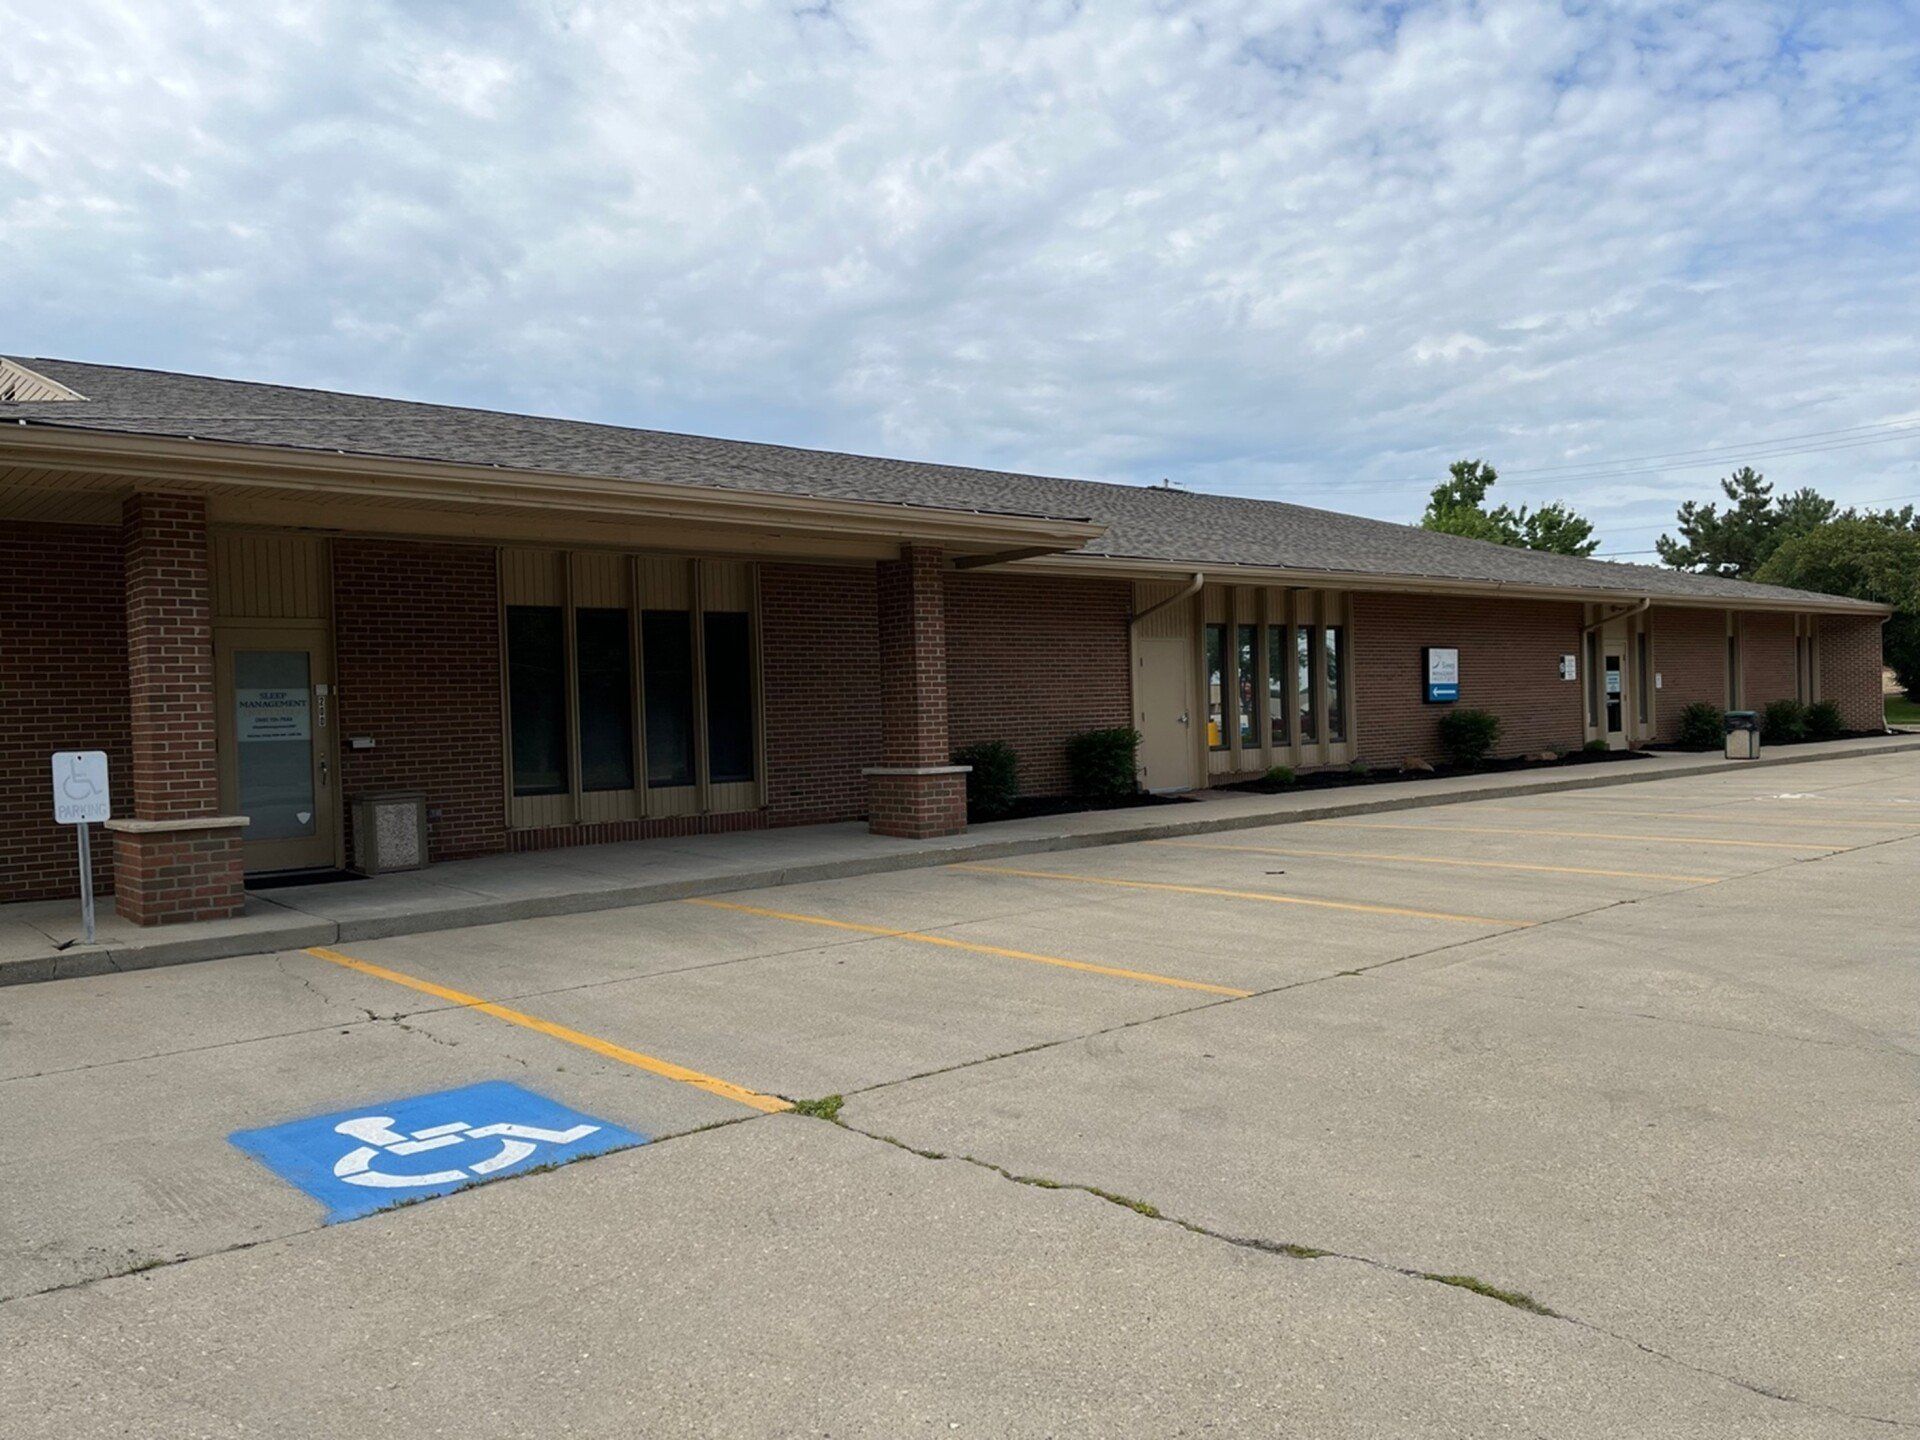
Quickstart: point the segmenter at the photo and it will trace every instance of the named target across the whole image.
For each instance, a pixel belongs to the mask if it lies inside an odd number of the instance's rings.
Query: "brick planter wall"
[[[1438,759],[1437,725],[1440,715],[1453,708],[1487,709],[1505,721],[1495,753],[1508,755],[1544,749],[1577,750],[1583,743],[1583,684],[1561,679],[1558,668],[1562,655],[1581,652],[1582,605],[1574,602],[1512,600],[1357,592],[1353,594],[1353,664],[1360,759],[1371,765],[1388,766],[1407,756]],[[1457,706],[1424,704],[1421,652],[1424,646],[1454,646],[1460,650],[1461,698]]]
[[[244,909],[242,828],[229,827],[209,830],[114,833],[115,908],[122,917],[142,926],[230,918]]]
[[[1129,725],[1131,713],[1129,622],[1132,587],[1124,581],[950,572],[946,582],[946,631],[949,741],[954,748],[987,740],[1008,740],[1019,754],[1021,790],[1032,795],[1066,794],[1069,784],[1064,742],[1084,730]]]
[[[55,825],[51,814],[49,757],[57,750],[105,749],[114,790],[132,804],[122,543],[118,529],[12,523],[0,538],[0,903],[69,896],[78,893],[77,852],[72,827]],[[97,829],[92,849],[96,894],[112,890],[112,843]]]
[[[491,548],[355,538],[333,543],[333,592],[342,800],[366,790],[414,789],[426,792],[431,860],[446,860],[502,851],[508,847],[504,794],[504,757],[496,561]],[[347,740],[356,735],[373,737],[375,749],[354,751]],[[347,853],[352,853],[349,809]]]

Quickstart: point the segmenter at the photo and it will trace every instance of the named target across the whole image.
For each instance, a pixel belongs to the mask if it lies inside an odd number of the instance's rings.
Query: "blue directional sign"
[[[230,1142],[327,1207],[326,1223],[335,1223],[422,1198],[441,1195],[521,1171],[646,1143],[649,1137],[574,1111],[518,1085],[499,1081],[370,1105],[270,1127],[233,1132]]]

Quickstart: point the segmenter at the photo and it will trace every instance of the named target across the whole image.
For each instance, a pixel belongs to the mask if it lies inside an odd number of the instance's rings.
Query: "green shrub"
[[[1583,749],[1588,753],[1606,753],[1609,749],[1608,741],[1596,738],[1585,742]]]
[[[1805,709],[1799,701],[1790,699],[1778,699],[1767,704],[1761,714],[1761,740],[1767,744],[1789,744],[1807,739]]]
[[[1358,779],[1364,779],[1371,774],[1370,767],[1360,760],[1354,760],[1348,767],[1348,773]]]
[[[1689,704],[1683,708],[1678,721],[1677,742],[1680,749],[1692,751],[1707,751],[1720,749],[1724,742],[1725,713],[1722,708],[1709,702],[1700,701]]]
[[[1438,726],[1440,746],[1450,762],[1460,768],[1474,768],[1484,761],[1497,741],[1502,728],[1501,719],[1490,712],[1476,709],[1458,709],[1441,716]]]
[[[1807,707],[1804,717],[1807,738],[1814,740],[1828,740],[1839,737],[1844,731],[1844,721],[1839,707],[1831,702],[1821,701]]]
[[[1290,786],[1294,784],[1296,779],[1296,773],[1291,767],[1284,765],[1274,765],[1265,772],[1265,780],[1271,784],[1278,786]]]
[[[995,740],[963,746],[952,754],[952,764],[972,766],[966,780],[968,818],[974,821],[992,820],[1010,813],[1019,794],[1018,761],[1016,753],[1009,743]]]
[[[1140,741],[1140,734],[1128,726],[1084,732],[1071,737],[1065,746],[1073,795],[1083,799],[1100,800],[1120,798],[1135,793],[1138,787],[1137,749]]]

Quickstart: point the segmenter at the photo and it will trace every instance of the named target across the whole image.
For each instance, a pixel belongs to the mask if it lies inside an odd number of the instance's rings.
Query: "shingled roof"
[[[499,467],[604,480],[626,479],[788,496],[1094,522],[1106,532],[1074,554],[1216,572],[1232,566],[1324,574],[1331,579],[1392,578],[1584,592],[1599,598],[1641,598],[1873,610],[1885,608],[1783,587],[1524,550],[1286,502],[947,466],[47,358],[21,358],[16,363],[82,398],[0,401],[0,422],[397,459]]]

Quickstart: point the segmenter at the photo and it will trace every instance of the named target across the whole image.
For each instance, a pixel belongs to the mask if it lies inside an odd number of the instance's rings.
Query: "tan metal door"
[[[1195,748],[1190,678],[1193,660],[1191,639],[1185,633],[1173,635],[1135,635],[1135,724],[1141,735],[1140,754],[1143,784],[1149,790],[1159,792],[1191,789],[1195,784]]]
[[[334,706],[329,647],[324,631],[276,627],[248,628],[221,626],[216,636],[217,734],[223,812],[249,817],[243,843],[244,864],[248,872],[330,867],[338,863],[339,832],[333,726]]]

